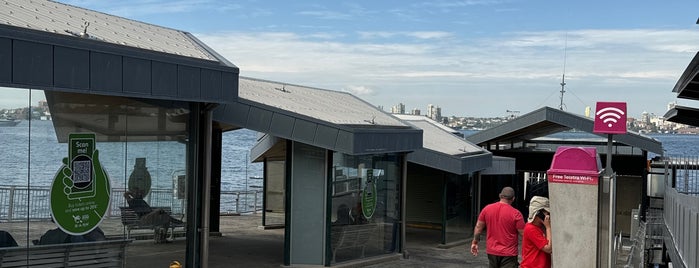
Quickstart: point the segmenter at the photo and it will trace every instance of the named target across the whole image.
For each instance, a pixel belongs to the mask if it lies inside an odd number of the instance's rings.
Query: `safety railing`
[[[682,158],[667,158],[665,163],[670,175],[668,179],[664,197],[663,217],[666,230],[664,237],[668,252],[673,262],[673,267],[699,267],[699,235],[697,235],[697,227],[699,224],[699,157],[684,157]]]
[[[0,186],[0,221],[10,222],[11,221],[38,221],[51,219],[50,202],[50,187],[43,187]],[[262,208],[263,194],[263,190],[252,190],[248,191],[221,191],[221,205],[220,210],[221,214],[241,214],[261,212]],[[186,201],[182,199],[178,199],[174,197],[174,191],[171,189],[152,189],[145,199],[152,207],[171,207],[174,214],[184,214],[186,209]],[[107,212],[107,217],[120,217],[120,212],[119,207],[127,205],[123,195],[126,189],[122,188],[112,188],[110,206]]]

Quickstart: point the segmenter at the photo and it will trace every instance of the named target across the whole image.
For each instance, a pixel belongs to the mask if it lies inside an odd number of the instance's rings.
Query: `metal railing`
[[[663,211],[664,224],[666,229],[665,242],[674,267],[699,267],[699,235],[697,235],[697,227],[699,224],[699,157],[683,157],[681,158],[670,158],[664,159],[667,169],[672,171],[665,188]]]
[[[50,187],[0,186],[0,221],[10,222],[11,221],[35,221],[50,220],[51,218],[49,195],[50,191]],[[250,191],[222,191],[220,199],[221,201],[221,206],[220,210],[221,214],[235,214],[256,213],[261,212],[262,208],[263,194],[263,190],[252,190]],[[155,207],[171,207],[174,214],[184,214],[186,209],[186,201],[174,198],[172,189],[152,189],[150,193],[145,197],[146,202]],[[123,188],[112,188],[111,195],[111,202],[106,217],[120,217],[120,212],[119,207],[127,205],[123,195],[126,190]]]

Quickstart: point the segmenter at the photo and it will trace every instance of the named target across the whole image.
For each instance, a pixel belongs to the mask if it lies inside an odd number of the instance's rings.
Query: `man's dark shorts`
[[[518,258],[517,256],[500,256],[488,254],[489,266],[489,268],[517,268],[519,267]]]

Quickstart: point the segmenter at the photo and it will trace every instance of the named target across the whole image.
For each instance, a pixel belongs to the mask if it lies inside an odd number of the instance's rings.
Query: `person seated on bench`
[[[154,239],[156,243],[166,243],[168,242],[166,237],[167,231],[171,224],[182,224],[182,221],[172,217],[162,209],[153,209],[143,198],[144,196],[142,191],[138,188],[134,188],[124,193],[124,196],[128,204],[129,208],[133,210],[138,215],[141,224],[154,226]]]
[[[340,204],[338,208],[336,214],[336,221],[331,225],[341,226],[348,225],[352,224],[353,220],[351,218],[350,214],[350,210],[347,205],[343,204]]]
[[[16,241],[11,234],[3,230],[0,230],[0,247],[17,247],[18,245]]]

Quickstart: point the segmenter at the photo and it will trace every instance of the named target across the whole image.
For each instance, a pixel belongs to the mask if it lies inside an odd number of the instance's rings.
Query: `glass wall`
[[[188,104],[128,98],[22,89],[0,88],[0,159],[5,171],[0,176],[0,229],[11,235],[19,247],[32,247],[36,245],[91,242],[105,240],[136,239],[126,247],[126,267],[137,267],[145,259],[157,259],[159,251],[151,249],[161,243],[169,243],[167,253],[182,252],[176,260],[185,261],[185,197],[186,151],[188,138],[187,125],[189,118]],[[163,261],[163,267],[170,263],[171,254]]]
[[[268,160],[265,164],[266,184],[264,197],[265,199],[265,209],[263,225],[268,227],[279,226],[283,226],[285,223],[285,210],[286,188],[285,165],[286,161],[274,161]]]
[[[445,234],[444,232],[445,239],[444,244],[467,239],[472,237],[474,216],[471,210],[473,197],[472,196],[472,177],[468,175],[462,175],[460,176],[453,174],[446,175],[445,196]]]
[[[396,252],[398,248],[399,236],[401,165],[401,157],[395,154],[381,155],[353,156],[335,152],[333,156],[331,184],[331,218],[330,249],[329,256],[332,263],[342,262],[367,257]]]

